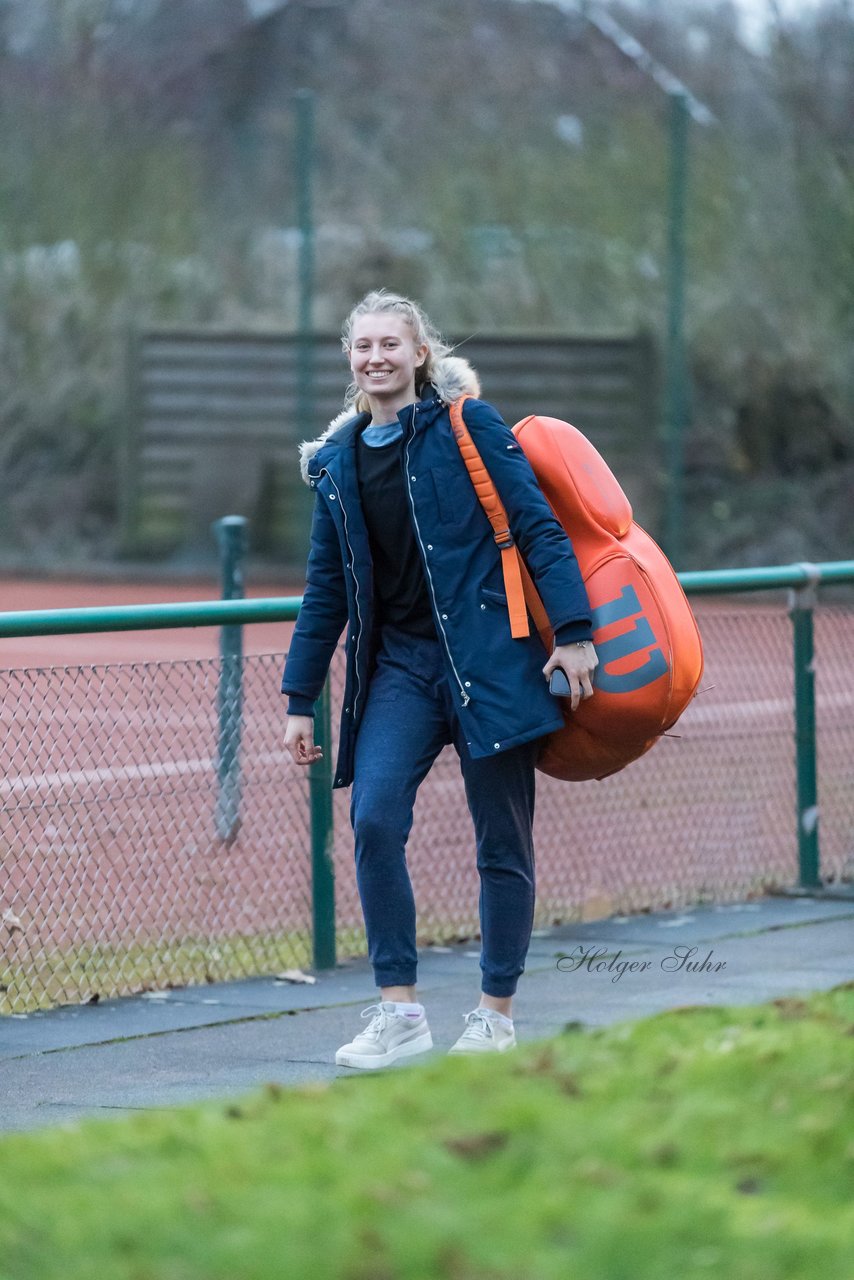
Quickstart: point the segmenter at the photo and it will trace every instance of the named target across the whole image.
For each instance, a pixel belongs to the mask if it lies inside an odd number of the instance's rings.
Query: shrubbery
[[[129,329],[153,322],[293,326],[297,302],[293,88],[313,84],[318,95],[315,189],[318,327],[333,328],[355,295],[379,283],[416,293],[448,331],[654,332],[662,343],[665,305],[667,128],[663,94],[577,18],[546,6],[475,0],[412,8],[403,22],[391,0],[360,0],[344,9],[289,6],[262,27],[232,34],[211,54],[187,26],[185,71],[155,83],[157,25],[134,16],[134,42],[101,33],[110,4],[77,4],[76,17],[24,51],[0,53],[0,552],[41,563],[113,554],[118,544],[115,494],[127,389],[125,355]],[[737,39],[732,12],[688,4],[661,17],[627,9],[623,20],[716,112],[716,126],[691,130],[688,248],[688,333],[693,375],[685,567],[850,555],[846,508],[854,462],[854,185],[847,108],[854,58],[854,25],[849,8],[830,1],[799,27],[777,28],[765,56],[749,52]],[[370,33],[379,21],[386,34],[380,46]]]

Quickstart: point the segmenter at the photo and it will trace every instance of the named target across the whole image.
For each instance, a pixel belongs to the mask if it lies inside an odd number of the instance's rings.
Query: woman
[[[476,837],[480,898],[482,992],[478,1007],[465,1015],[465,1030],[450,1052],[502,1052],[515,1046],[511,1003],[529,946],[534,910],[534,767],[542,737],[563,725],[560,708],[548,690],[548,675],[560,666],[569,680],[572,706],[592,694],[593,652],[589,603],[570,542],[551,511],[513,434],[493,408],[479,399],[466,400],[463,417],[506,508],[513,533],[545,605],[557,640],[549,656],[536,633],[523,640],[511,638],[498,549],[453,435],[448,406],[463,394],[480,395],[476,374],[465,361],[453,357],[415,302],[384,291],[372,292],[353,309],[343,329],[343,342],[353,377],[346,409],[317,441],[301,446],[303,477],[316,493],[305,594],[285,666],[282,689],[289,697],[285,745],[297,765],[311,765],[321,754],[313,739],[313,712],[342,630],[346,627],[346,680],[334,787],[351,786],[357,880],[380,1003],[363,1012],[370,1025],[336,1053],[336,1064],[373,1069],[433,1047],[425,1012],[417,1000],[415,905],[404,856],[416,791],[442,747],[452,742],[458,754]]]

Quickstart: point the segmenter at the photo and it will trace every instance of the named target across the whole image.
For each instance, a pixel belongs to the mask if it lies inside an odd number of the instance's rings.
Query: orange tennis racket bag
[[[633,519],[631,504],[604,459],[581,432],[562,420],[531,415],[512,429],[530,462],[544,494],[572,542],[593,610],[594,643],[599,660],[593,679],[595,693],[572,713],[568,699],[561,699],[565,727],[546,738],[537,765],[544,773],[562,780],[580,781],[612,775],[646,752],[674,724],[696,692],[703,670],[702,644],[695,618],[671,565],[657,544]],[[529,634],[527,615],[529,611],[550,653],[553,639],[544,608],[509,533],[506,513],[462,418],[463,397],[450,408],[454,433],[501,552],[513,636]]]

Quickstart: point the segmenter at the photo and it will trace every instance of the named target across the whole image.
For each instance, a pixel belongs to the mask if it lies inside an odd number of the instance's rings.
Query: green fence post
[[[669,164],[667,270],[667,325],[665,411],[667,488],[666,492],[664,548],[673,566],[678,567],[682,557],[683,534],[684,464],[685,436],[688,418],[688,378],[685,331],[685,234],[689,108],[685,91],[669,94]]]
[[[242,625],[228,624],[220,628],[221,669],[218,691],[219,728],[218,745],[218,790],[216,812],[216,830],[219,838],[230,843],[235,839],[240,822],[240,745],[242,714]],[[212,527],[220,551],[222,598],[228,600],[242,599],[244,595],[243,562],[248,540],[247,519],[241,516],[227,516],[215,522]]]
[[[298,89],[294,95],[296,114],[296,154],[295,158],[298,224],[300,233],[298,269],[299,289],[298,318],[298,332],[304,337],[312,333],[313,325],[314,259],[315,237],[312,188],[314,137],[315,103],[314,93],[307,89]]]
[[[301,429],[310,432],[314,408],[314,341],[313,324],[315,235],[312,185],[314,137],[314,93],[302,88],[295,93],[297,134],[296,139],[296,181],[299,234],[299,252],[298,269],[299,291],[297,329],[299,344],[299,363],[297,383],[297,413]]]
[[[317,706],[315,721],[315,741],[323,750],[322,760],[309,766],[309,779],[311,822],[313,947],[313,966],[318,969],[332,969],[336,963],[335,901],[334,890],[331,731],[331,706],[330,683],[328,678]]]
[[[802,565],[808,575],[808,586],[790,592],[790,615],[793,625],[795,718],[799,875],[799,887],[809,889],[820,888],[819,865],[819,814],[817,789],[815,684],[814,655],[814,608],[816,601],[816,585],[821,574],[815,565]]]
[[[303,438],[311,439],[316,433],[315,414],[315,383],[316,343],[314,331],[315,252],[316,236],[313,191],[315,136],[315,96],[313,90],[302,88],[294,93],[295,131],[294,173],[296,196],[296,212],[299,231],[297,340],[298,361],[296,391],[296,415]],[[290,555],[297,560],[304,561],[308,548],[308,530],[311,518],[310,490],[299,484],[295,503],[301,532],[288,549]]]

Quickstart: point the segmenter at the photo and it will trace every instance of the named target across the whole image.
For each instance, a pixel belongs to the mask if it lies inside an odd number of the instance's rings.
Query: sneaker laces
[[[467,1039],[478,1040],[488,1040],[493,1038],[494,1034],[492,1021],[487,1012],[483,1008],[478,1008],[465,1015],[466,1029],[463,1034]]]
[[[389,1010],[383,1008],[381,1004],[374,1004],[363,1010],[360,1016],[364,1019],[373,1016],[372,1020],[364,1030],[359,1033],[359,1038],[363,1037],[371,1039],[377,1039],[383,1031],[392,1015]]]

